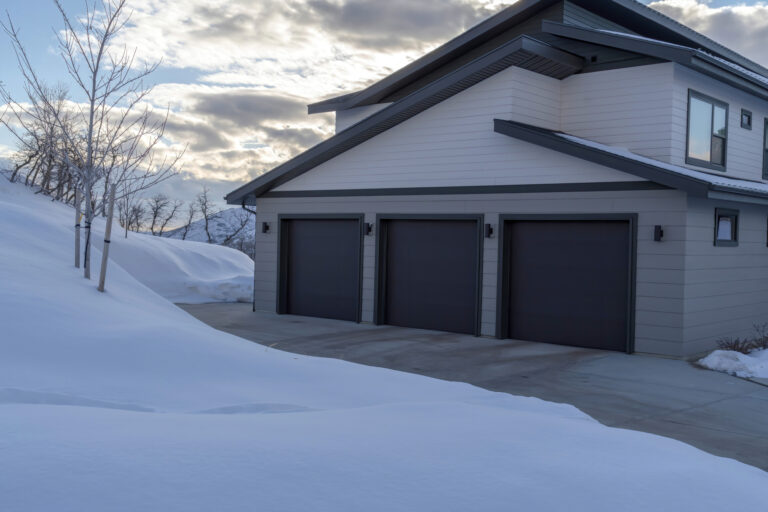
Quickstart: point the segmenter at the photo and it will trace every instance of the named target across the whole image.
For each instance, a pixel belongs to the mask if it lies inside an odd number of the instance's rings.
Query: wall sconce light
[[[662,240],[664,235],[664,231],[661,225],[655,225],[654,230],[654,241],[659,242]]]
[[[487,238],[492,238],[494,233],[494,230],[492,224],[485,224],[485,230],[484,230],[486,239]]]
[[[373,231],[373,224],[371,223],[366,223],[365,226],[365,235],[368,236],[372,235]]]
[[[262,222],[262,233],[269,233],[270,231],[270,224],[267,222]]]

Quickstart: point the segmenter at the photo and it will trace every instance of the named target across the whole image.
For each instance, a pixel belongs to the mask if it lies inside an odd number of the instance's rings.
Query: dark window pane
[[[691,97],[689,108],[689,129],[688,156],[699,160],[710,161],[710,152],[712,133],[712,105],[695,97]]]

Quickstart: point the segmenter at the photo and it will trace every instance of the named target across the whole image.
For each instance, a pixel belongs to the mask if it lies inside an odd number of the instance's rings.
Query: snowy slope
[[[70,265],[71,225],[60,220],[57,205],[0,187],[0,507],[4,511],[236,511],[484,511],[537,510],[604,511],[763,510],[768,502],[768,474],[735,461],[716,457],[679,442],[648,434],[605,427],[572,407],[482,390],[471,386],[333,360],[300,356],[273,350],[209,328],[167,302],[117,265],[111,266],[108,293],[101,294]]]
[[[217,213],[210,218],[209,223],[209,230],[214,243],[221,244],[226,237],[241,226],[241,217],[248,217],[248,223],[242,230],[238,236],[249,238],[253,236],[255,225],[255,216],[240,208],[229,208]],[[185,239],[200,242],[207,242],[208,238],[204,226],[204,220],[197,220],[192,223]],[[163,235],[169,238],[182,239],[183,228],[178,228]]]
[[[203,243],[174,240],[156,237],[146,234],[130,232],[126,239],[116,221],[113,225],[110,257],[142,283],[169,300],[181,303],[230,302],[250,302],[252,298],[253,274],[253,261],[242,252],[232,249]],[[18,184],[11,184],[0,176],[0,196],[22,204],[30,200],[58,226],[71,232],[74,221],[74,210],[67,206],[33,194],[31,190]],[[95,247],[102,248],[105,221],[98,217],[95,221],[93,238]],[[73,261],[74,238],[71,234],[69,254],[65,252],[63,263]],[[93,272],[97,276],[100,263],[100,258],[92,258]]]

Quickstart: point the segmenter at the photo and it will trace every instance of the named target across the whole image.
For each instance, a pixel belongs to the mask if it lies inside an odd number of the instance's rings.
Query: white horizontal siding
[[[263,220],[274,221],[279,213],[364,213],[368,222],[374,222],[377,213],[483,214],[487,223],[497,225],[499,214],[606,213],[638,213],[637,281],[636,300],[636,350],[682,357],[682,330],[684,310],[683,275],[684,262],[686,201],[683,192],[668,191],[633,191],[558,193],[421,196],[289,198],[258,198],[259,223]],[[276,298],[277,238],[276,225],[271,234],[257,234],[257,308],[274,311]],[[485,239],[482,280],[481,332],[489,337],[495,335],[497,294],[498,239]],[[375,273],[375,236],[365,237],[363,261],[363,321],[373,321],[373,296]],[[664,225],[665,232],[664,243],[653,242],[653,229],[656,224]]]
[[[768,102],[689,69],[675,64],[674,83],[672,131],[674,149],[671,162],[678,165],[685,165],[687,126],[688,92],[691,89],[729,104],[727,153],[726,156],[726,175],[753,180],[762,180],[764,119],[768,116]],[[749,130],[741,128],[740,118],[742,107],[753,113],[753,129]]]
[[[336,133],[340,132],[390,105],[390,103],[379,103],[381,104],[368,105],[345,110],[337,111],[335,117],[335,129]]]
[[[321,165],[274,190],[280,191],[448,186],[464,186],[619,181],[635,181],[639,178],[598,166],[493,132],[494,118],[509,119],[558,130],[560,123],[560,81],[522,69],[513,67],[501,72]]]
[[[623,147],[638,154],[668,162],[671,158],[673,141],[671,132],[673,83],[674,68],[671,63],[658,64],[574,75],[564,80],[562,87],[562,102],[561,127],[564,132],[608,145]]]
[[[685,344],[687,353],[694,354],[715,348],[717,339],[721,337],[742,337],[751,335],[754,324],[768,323],[768,249],[767,245],[768,207],[735,203],[718,202],[690,197],[685,252]],[[717,207],[739,209],[739,243],[737,247],[718,247],[714,245],[715,211]]]

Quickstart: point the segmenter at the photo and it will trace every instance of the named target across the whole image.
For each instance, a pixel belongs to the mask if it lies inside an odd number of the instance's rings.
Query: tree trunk
[[[107,216],[107,223],[105,229],[104,246],[103,246],[101,266],[98,289],[100,292],[104,292],[109,250],[111,241],[111,230],[113,218],[115,197],[115,185],[110,186],[109,202]]]
[[[90,185],[86,185],[85,192],[85,239],[84,262],[84,278],[89,279],[91,278],[91,260],[90,249],[91,227],[93,216],[92,194]]]
[[[81,199],[79,190],[77,190],[75,194],[75,204],[76,202],[75,215],[75,267],[80,269],[80,231],[81,209]]]

